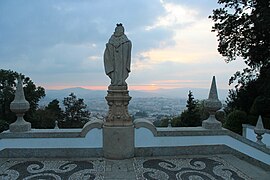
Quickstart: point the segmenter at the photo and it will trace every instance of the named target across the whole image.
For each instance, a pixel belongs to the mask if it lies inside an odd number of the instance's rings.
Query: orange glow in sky
[[[56,90],[58,90],[70,88],[78,88],[78,87],[91,90],[107,90],[108,88],[108,86],[73,86],[65,85],[62,85],[58,86],[44,86],[45,89]],[[152,91],[162,88],[164,88],[160,86],[155,84],[150,84],[148,85],[129,85],[128,88],[130,90],[139,90],[148,91]],[[167,88],[171,88],[173,87],[169,87]]]

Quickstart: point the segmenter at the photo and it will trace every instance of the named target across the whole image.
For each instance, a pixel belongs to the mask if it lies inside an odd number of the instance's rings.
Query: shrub
[[[242,124],[246,123],[247,121],[247,116],[246,112],[238,110],[234,110],[233,112],[229,113],[227,117],[225,122],[224,127],[232,131],[241,135],[242,133]]]
[[[0,133],[6,130],[8,130],[9,126],[8,122],[4,120],[0,119]]]

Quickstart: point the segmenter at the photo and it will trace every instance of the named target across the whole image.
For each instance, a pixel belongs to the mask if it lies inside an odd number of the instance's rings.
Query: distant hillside
[[[78,87],[74,88],[70,88],[58,90],[46,90],[46,96],[47,96],[53,99],[63,99],[63,98],[68,96],[70,93],[74,93],[77,97],[81,98],[88,97],[94,97],[98,98],[106,96],[106,91],[98,90],[91,90]]]
[[[188,92],[190,89],[193,93],[195,99],[207,99],[209,91],[209,89],[197,88],[178,88],[176,89],[160,89],[153,91],[143,91],[131,90],[130,92],[130,96],[134,98],[158,97],[177,98],[186,99],[188,94]],[[57,99],[61,101],[71,93],[73,92],[78,98],[82,98],[86,100],[89,99],[98,99],[103,98],[107,95],[107,91],[101,90],[91,90],[78,87],[79,88],[71,88],[59,90],[46,90],[46,96],[45,98],[41,100],[40,104],[42,105],[46,104],[52,100]],[[218,91],[220,100],[225,100],[227,96],[228,92],[228,90],[223,89],[219,89]]]
[[[177,98],[187,98],[189,90],[191,90],[195,99],[208,99],[209,89],[199,88],[176,88],[174,89],[160,89],[155,91],[156,94],[160,94],[158,95],[164,97]],[[218,89],[218,95],[220,100],[226,100],[226,98],[228,95],[228,90],[226,89]]]

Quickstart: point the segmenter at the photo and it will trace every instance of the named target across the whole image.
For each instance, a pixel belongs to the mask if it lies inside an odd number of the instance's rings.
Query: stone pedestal
[[[123,126],[131,126],[133,125],[132,120],[128,112],[128,105],[131,98],[128,93],[127,86],[109,86],[108,89],[108,93],[106,97],[104,98],[107,100],[109,107],[109,111],[107,116],[105,120],[106,120],[104,124],[106,126],[118,126],[116,127]]]
[[[16,122],[13,123],[9,125],[9,128],[10,132],[26,132],[31,130],[31,123],[27,122],[23,119],[23,114],[20,116],[17,115],[17,119]]]
[[[104,126],[103,129],[103,149],[104,157],[110,159],[125,159],[134,157],[134,126],[132,125],[133,126],[118,127],[114,127]]]
[[[134,128],[132,120],[128,112],[128,105],[131,98],[128,93],[127,86],[108,86],[108,93],[105,98],[107,101],[109,106],[109,110],[107,115],[105,121],[103,128],[103,147],[104,157],[110,159],[125,159],[134,157]]]
[[[221,129],[222,127],[222,123],[217,120],[216,121],[215,115],[210,115],[208,119],[203,121],[202,123],[202,127],[206,129]]]

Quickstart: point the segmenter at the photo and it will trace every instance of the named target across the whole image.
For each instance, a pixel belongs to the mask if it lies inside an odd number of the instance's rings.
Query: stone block
[[[25,121],[22,117],[18,117],[17,121],[9,125],[9,128],[10,132],[26,132],[31,130],[31,123]]]
[[[210,115],[210,116],[206,121],[205,119],[202,123],[202,127],[206,129],[214,129],[212,130],[218,129],[222,129],[222,123],[217,120],[216,120],[214,115]]]
[[[134,126],[117,127],[105,126],[103,128],[103,147],[104,157],[110,159],[125,159],[134,157]]]

